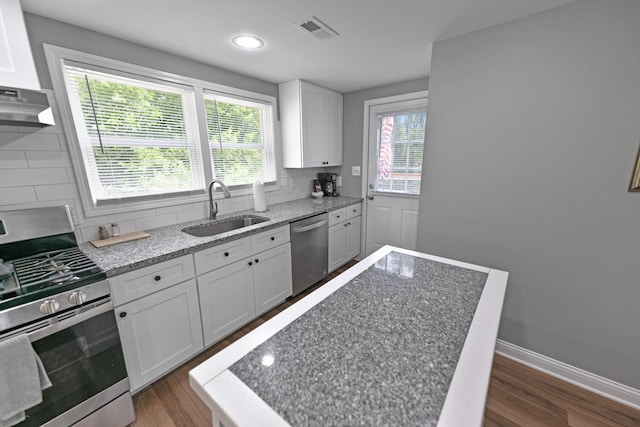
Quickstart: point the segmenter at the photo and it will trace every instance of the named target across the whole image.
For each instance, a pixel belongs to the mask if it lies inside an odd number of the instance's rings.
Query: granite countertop
[[[292,426],[337,425],[414,425],[418,426],[436,425],[464,342],[488,274],[395,252],[391,252],[295,321],[231,366],[229,370],[248,386]]]
[[[80,245],[81,250],[85,253],[110,276],[112,276],[174,258],[226,242],[287,224],[291,222],[360,202],[362,198],[342,197],[322,198],[322,199],[307,198],[270,205],[265,212],[257,212],[253,210],[247,210],[219,216],[217,220],[243,215],[255,215],[269,218],[269,221],[236,230],[207,237],[197,237],[189,235],[181,231],[184,227],[210,222],[205,219],[162,227],[145,231],[151,235],[147,238],[100,248],[96,248],[88,242]]]
[[[270,425],[275,426],[378,425],[439,426],[481,425],[495,344],[508,276],[506,272],[389,246],[385,246],[317,290],[269,320],[239,340],[190,371],[191,386],[212,411],[214,419],[228,426]]]

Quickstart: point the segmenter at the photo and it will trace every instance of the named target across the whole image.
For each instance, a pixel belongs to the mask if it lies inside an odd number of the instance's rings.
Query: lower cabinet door
[[[328,254],[328,272],[331,273],[346,262],[345,253],[346,255],[346,222],[342,222],[329,227],[328,245],[329,243]]]
[[[288,297],[292,295],[291,244],[287,243],[274,248],[260,253],[254,256],[253,272],[254,282],[256,315],[262,314],[282,302]]]
[[[361,248],[361,216],[357,216],[346,221],[348,225],[346,228],[346,251],[345,262],[346,262],[356,257],[360,254]]]
[[[198,277],[198,287],[200,298],[200,305],[204,335],[205,346],[212,344],[250,321],[255,317],[252,258],[247,258],[230,265],[213,271]]]
[[[135,392],[199,352],[204,348],[196,282],[192,279],[115,308],[116,316],[132,392]]]

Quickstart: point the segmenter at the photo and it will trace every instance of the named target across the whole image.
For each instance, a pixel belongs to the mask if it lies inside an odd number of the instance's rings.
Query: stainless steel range
[[[27,334],[52,383],[52,387],[43,390],[43,402],[26,411],[26,419],[17,426],[125,426],[135,419],[121,345],[105,273],[78,248],[69,211],[66,206],[0,212],[0,310],[0,341],[21,334]]]

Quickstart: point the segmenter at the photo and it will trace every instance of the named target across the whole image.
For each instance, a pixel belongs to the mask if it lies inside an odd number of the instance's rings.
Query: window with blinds
[[[262,101],[230,96],[205,90],[204,98],[209,144],[213,166],[213,176],[223,181],[227,186],[248,185],[258,181],[267,183],[276,181],[273,117],[273,107],[271,103]]]
[[[426,111],[420,110],[389,114],[378,114],[377,119],[377,151],[375,191],[393,193],[413,195],[420,195],[420,190],[423,152],[426,123]]]
[[[202,192],[204,187],[204,177],[197,123],[193,88],[137,76],[110,72],[81,64],[65,62],[63,68],[67,92],[91,195],[96,206],[132,201]]]

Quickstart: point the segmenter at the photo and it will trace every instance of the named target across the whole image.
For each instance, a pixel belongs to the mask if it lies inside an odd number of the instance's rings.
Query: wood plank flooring
[[[573,427],[640,426],[640,412],[586,391],[500,356],[495,356],[485,415],[485,427],[569,426]],[[212,425],[211,413],[189,386],[188,374],[190,370],[327,282],[355,263],[353,262],[346,265],[318,284],[259,317],[244,327],[224,339],[135,395],[133,399],[137,418],[131,427],[206,427]]]

